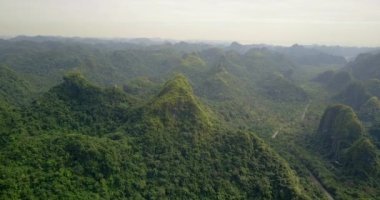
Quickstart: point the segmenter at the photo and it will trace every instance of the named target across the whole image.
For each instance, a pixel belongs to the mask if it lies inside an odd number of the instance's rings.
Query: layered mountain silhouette
[[[354,76],[358,79],[362,80],[366,80],[375,78],[380,79],[380,54],[378,53],[368,53],[366,54],[360,54],[355,60],[348,64],[347,69],[347,70],[351,71]]]

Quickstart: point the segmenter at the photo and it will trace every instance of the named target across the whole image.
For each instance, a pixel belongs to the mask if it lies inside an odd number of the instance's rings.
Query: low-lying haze
[[[245,43],[267,43],[289,45],[294,43],[363,46],[380,46],[380,2],[376,0],[319,0],[315,1],[307,0],[236,0],[232,1],[222,0],[191,0],[185,1],[169,0],[67,0],[0,0],[0,35],[52,35],[94,37],[155,37],[185,40],[205,39],[210,40],[235,40]]]

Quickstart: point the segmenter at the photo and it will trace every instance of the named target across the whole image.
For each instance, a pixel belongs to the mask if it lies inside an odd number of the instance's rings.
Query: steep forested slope
[[[85,133],[93,135],[100,134],[116,129],[126,118],[126,113],[133,100],[118,88],[103,89],[91,84],[79,74],[74,73],[64,77],[64,81],[59,85],[52,88],[40,98],[31,103],[30,109],[25,112],[26,121],[33,126],[33,130],[40,131],[46,131],[54,129],[61,130],[79,131]]]
[[[323,199],[329,195],[337,199],[375,199],[380,195],[378,182],[380,135],[378,119],[378,106],[379,86],[378,79],[360,78],[348,67],[340,69],[342,58],[325,54],[302,46],[284,47],[233,44],[229,46],[203,44],[150,42],[147,38],[127,41],[72,38],[19,37],[13,40],[0,40],[0,65],[7,65],[0,68],[0,135],[0,195],[2,199],[124,199],[307,199]],[[335,102],[352,105],[354,110],[344,105],[327,107]],[[314,77],[323,70],[328,70],[310,83],[308,77]]]
[[[345,149],[351,146],[354,142],[363,135],[363,128],[360,122],[354,112],[351,108],[343,105],[330,106],[332,107],[327,108],[322,118],[318,130],[318,134],[320,135],[322,142],[320,143],[324,146],[321,149],[327,153],[330,158],[337,160],[341,159],[343,153]]]
[[[0,65],[0,99],[6,101],[11,104],[15,105],[19,105],[27,103],[30,99],[31,91],[30,85],[24,80],[18,76],[15,72],[8,68],[8,67]]]
[[[366,54],[362,54],[358,56],[355,60],[348,64],[347,69],[348,70],[350,70],[355,77],[361,80],[366,80],[374,78],[380,79],[380,55],[379,53],[375,54],[368,53]]]
[[[354,198],[360,196],[366,196],[366,198],[377,198],[379,185],[377,181],[379,177],[380,164],[379,149],[374,145],[374,141],[367,134],[361,122],[353,110],[350,106],[340,105],[335,105],[327,107],[322,117],[317,131],[312,142],[319,155],[323,157],[317,165],[317,161],[310,165],[316,167],[316,171],[324,182],[334,193],[338,193],[337,197],[340,199]],[[357,187],[353,190],[345,188],[348,180],[354,180],[353,184]],[[321,167],[321,163],[331,168],[328,173]],[[367,193],[362,190],[372,191]],[[311,163],[314,161],[308,161]]]
[[[361,105],[365,103],[371,96],[368,92],[364,86],[364,85],[359,82],[353,82],[345,88],[338,94],[334,97],[337,100],[342,103],[350,106],[356,109],[359,109]]]
[[[180,75],[167,82],[157,96],[143,105],[135,104],[131,107],[127,97],[122,92],[99,88],[90,84],[77,73],[65,77],[63,83],[53,88],[35,103],[31,105],[31,114],[39,116],[32,120],[26,113],[27,119],[22,126],[26,127],[28,131],[14,133],[14,140],[1,149],[0,157],[3,162],[0,166],[1,176],[1,198],[49,198],[86,199],[90,198],[111,199],[131,198],[136,199],[181,198],[202,199],[206,198],[215,199],[247,198],[264,199],[307,199],[294,173],[278,155],[252,133],[244,131],[237,131],[224,128],[217,122],[211,111],[194,96],[191,86],[185,77]],[[10,127],[10,134],[18,129]]]

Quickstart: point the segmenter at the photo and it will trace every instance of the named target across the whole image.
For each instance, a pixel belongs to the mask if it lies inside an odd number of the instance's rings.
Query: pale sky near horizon
[[[0,0],[0,35],[4,36],[27,35],[46,35],[92,37],[127,37],[155,37],[182,40],[219,40],[238,41],[244,43],[261,43],[285,45],[290,45],[295,43],[358,46],[380,46],[380,0],[189,0],[185,1],[175,0]]]

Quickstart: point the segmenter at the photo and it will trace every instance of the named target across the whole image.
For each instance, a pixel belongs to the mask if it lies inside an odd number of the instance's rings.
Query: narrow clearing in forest
[[[301,123],[305,118],[305,117],[310,105],[310,101],[306,106],[301,117]]]
[[[306,114],[310,106],[311,102],[309,102],[304,109],[304,110],[301,116],[301,123],[305,118]],[[275,139],[276,138],[278,134],[281,129],[280,129],[276,131],[275,131],[273,135],[272,134],[272,139]]]
[[[310,177],[312,181],[325,195],[329,200],[334,200],[334,198],[332,196],[325,188],[317,178],[309,171],[310,173]]]
[[[310,178],[313,183],[322,191],[329,200],[334,200],[333,196],[329,193],[317,178],[312,174],[310,170],[308,170],[310,174]],[[311,102],[309,102],[304,109],[304,110],[301,116],[301,122],[303,122],[305,118],[307,112],[310,106]],[[272,134],[272,139],[275,139],[281,129],[280,129],[276,131],[275,131],[273,135]]]
[[[272,135],[272,139],[275,139],[277,135],[279,132],[279,130],[278,130]]]

